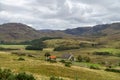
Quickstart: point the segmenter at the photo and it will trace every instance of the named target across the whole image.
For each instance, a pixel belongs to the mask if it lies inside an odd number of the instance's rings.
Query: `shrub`
[[[47,58],[44,60],[49,61],[50,61],[49,55],[50,56],[52,55],[48,52],[47,52],[43,55]]]
[[[82,56],[80,55],[79,54],[77,58],[78,62],[82,62],[83,60]]]
[[[98,65],[92,64],[94,65],[90,65],[90,69],[93,69],[100,70],[100,67]]]
[[[93,54],[95,55],[99,55],[110,56],[113,54],[109,52],[94,52]]]
[[[62,63],[63,63],[67,62],[64,60],[59,61]]]
[[[52,55],[48,52],[46,52],[44,56],[47,57],[51,56]]]
[[[25,73],[20,73],[16,75],[16,80],[35,80],[35,77],[34,79],[33,75],[29,75]]]
[[[2,70],[1,68],[0,70],[0,80],[5,80],[9,78],[10,76],[11,78],[13,74],[12,74],[11,70],[7,69]]]
[[[91,61],[90,57],[87,56],[83,57],[80,55],[79,54],[77,58],[78,62],[90,62]]]
[[[83,58],[83,61],[86,62],[90,62],[91,61],[90,57],[87,56]]]
[[[116,69],[110,68],[106,68],[105,71],[115,72],[120,73],[120,69]]]
[[[63,80],[63,79],[58,77],[52,76],[51,75],[50,80]]]
[[[32,76],[34,75],[25,74],[27,73],[22,73],[14,74],[11,70],[7,69],[0,69],[0,80],[34,80],[36,79]]]
[[[71,67],[71,64],[65,63],[66,68],[67,67]]]
[[[65,66],[67,67],[71,67],[71,64],[73,63],[69,62],[65,62]]]
[[[25,61],[25,59],[21,57],[20,58],[19,56],[18,61]]]

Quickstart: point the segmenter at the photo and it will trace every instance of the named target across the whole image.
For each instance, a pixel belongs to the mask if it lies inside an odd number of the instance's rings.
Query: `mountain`
[[[37,39],[43,37],[47,37],[45,36],[50,37],[72,37],[72,35],[71,34],[67,34],[61,31],[57,31],[56,29],[56,31],[52,30],[36,30],[31,27],[21,23],[6,23],[1,25],[0,26],[0,40],[9,41],[21,41],[30,40]]]
[[[79,27],[77,28],[64,30],[65,33],[74,35],[81,36],[85,34],[86,34],[87,31],[91,30],[91,27]]]
[[[31,27],[21,23],[8,23],[0,25],[0,40],[9,41],[21,41],[28,40],[37,39],[43,37],[55,37],[76,38],[76,37],[79,38],[85,38],[83,37],[90,38],[92,37],[96,38],[100,38],[104,37],[109,39],[120,40],[120,23],[104,24],[98,25],[91,27],[92,26],[86,27],[80,27],[72,29],[60,30],[36,30]]]
[[[3,40],[7,41],[10,40],[25,40],[34,39],[39,37],[39,33],[34,29],[24,24],[18,23],[8,23],[0,25],[0,39]]]
[[[64,30],[65,33],[79,36],[83,36],[86,37],[84,36],[88,37],[92,36],[96,37],[109,36],[113,36],[120,35],[120,23],[113,23],[111,24],[104,24],[98,25],[91,27],[79,27],[77,28]]]

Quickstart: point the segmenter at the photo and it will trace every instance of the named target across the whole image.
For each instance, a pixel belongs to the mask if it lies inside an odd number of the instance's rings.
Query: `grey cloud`
[[[120,0],[20,0],[20,2],[17,0],[10,0],[13,2],[19,2],[17,3],[10,3],[9,0],[0,0],[0,23],[13,22],[19,22],[27,24],[32,26],[37,29],[61,29],[72,28],[80,26],[85,26],[98,24],[107,23],[118,21],[120,21],[120,14],[119,16],[120,10]]]

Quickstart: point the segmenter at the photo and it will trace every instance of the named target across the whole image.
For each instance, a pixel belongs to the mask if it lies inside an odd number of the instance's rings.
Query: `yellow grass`
[[[73,66],[70,68],[64,66],[63,64],[59,63],[49,63],[44,61],[38,60],[36,60],[32,58],[26,57],[22,57],[25,58],[25,61],[18,61],[19,56],[13,55],[9,53],[4,52],[0,52],[0,67],[4,68],[8,68],[13,70],[15,72],[23,72],[23,71],[31,73],[36,76],[38,80],[49,80],[49,77],[54,75],[55,76],[64,77],[65,79],[66,80],[71,80],[69,79],[73,80],[77,77],[81,80],[119,80],[120,78],[120,74],[109,72],[108,72],[101,70],[94,70],[86,68]]]

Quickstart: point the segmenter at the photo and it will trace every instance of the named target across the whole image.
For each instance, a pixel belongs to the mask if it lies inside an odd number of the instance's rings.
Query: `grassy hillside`
[[[57,39],[47,40],[43,42],[48,46],[46,47],[51,47],[52,48],[56,47],[60,45],[79,45],[81,43],[95,43],[90,41],[85,41],[77,39],[66,38],[64,39]]]
[[[24,49],[26,45],[1,45],[1,47],[8,48],[18,48],[21,50],[5,51],[0,51],[0,67],[4,68],[8,68],[15,72],[24,72],[24,71],[28,73],[32,73],[37,79],[38,80],[49,80],[50,76],[55,76],[62,77],[66,80],[74,80],[77,78],[81,80],[119,80],[120,78],[119,73],[110,72],[104,71],[105,67],[104,65],[101,65],[101,61],[102,63],[104,62],[111,63],[114,65],[118,64],[120,60],[120,58],[116,56],[104,56],[94,55],[93,52],[105,52],[105,51],[113,53],[111,54],[116,54],[120,53],[120,51],[119,49],[109,48],[89,48],[89,47],[72,50],[60,51],[53,51],[53,48],[45,48],[43,51],[25,50]],[[91,60],[92,61],[88,63],[86,62],[73,62],[72,67],[65,67],[64,64],[60,63],[61,62],[54,63],[46,62],[45,59],[44,55],[46,52],[50,52],[51,55],[57,55],[55,56],[60,57],[65,53],[71,53],[77,58],[78,55],[85,56],[89,56]],[[65,42],[66,43],[77,44],[81,42],[83,42],[82,41],[68,40],[67,40],[68,42],[67,43],[65,39],[56,39],[54,40],[44,41],[50,43],[52,42],[55,45],[52,45],[52,47],[55,46],[59,45],[58,44],[56,45],[57,42],[61,43]],[[14,52],[28,54],[35,56],[33,57],[25,56],[21,56],[13,54],[10,54]],[[92,65],[97,65],[102,69],[100,70],[90,69],[88,68]],[[21,57],[25,59],[25,61],[21,61],[17,60]],[[85,42],[89,43],[91,42],[83,41]],[[49,47],[51,47],[50,44]],[[113,67],[116,68],[116,66]]]
[[[64,67],[64,65],[60,63],[49,63],[44,61],[33,59],[35,58],[23,57],[25,60],[26,61],[18,61],[19,56],[13,55],[7,52],[0,52],[0,67],[4,68],[8,68],[13,70],[15,72],[21,72],[26,71],[26,72],[34,74],[38,80],[42,80],[41,79],[45,80],[49,80],[49,78],[47,77],[54,76],[52,75],[57,76],[65,78],[65,80],[75,80],[75,78],[79,78],[81,80],[119,80],[120,78],[119,74],[110,72],[108,72],[101,70],[94,70],[82,67],[79,67],[73,66],[70,68]]]
[[[120,45],[119,37],[116,36],[120,35],[116,33],[108,35],[107,33],[110,31],[106,28],[104,32],[107,36],[103,36],[99,38],[84,39],[69,37],[70,38],[52,39],[43,41],[46,46],[43,50],[44,51],[36,50],[25,50],[25,47],[28,45],[0,45],[0,47],[7,49],[13,49],[13,50],[4,50],[0,50],[0,67],[2,68],[6,68],[10,69],[14,72],[16,73],[19,72],[25,72],[33,74],[36,78],[38,80],[50,80],[48,79],[52,76],[61,77],[65,80],[77,80],[75,79],[82,80],[119,80],[120,78],[120,73],[114,72],[109,72],[104,70],[107,68],[117,69],[120,70]],[[75,57],[76,61],[73,61],[71,67],[66,67],[65,64],[60,62],[64,58],[61,58],[62,55],[68,53],[72,54]],[[58,62],[56,63],[50,63],[49,61],[45,61],[45,56],[44,56],[46,52],[47,52],[57,57],[56,61]],[[77,46],[80,48],[74,49],[57,51],[54,51],[54,48],[61,46],[61,45],[67,47],[71,47],[69,46],[75,47],[73,46]],[[82,57],[82,61],[78,61],[78,57],[79,55],[81,59]],[[89,61],[85,61],[87,57],[88,60],[89,58]],[[112,39],[110,36],[112,35]],[[19,50],[14,50],[15,49],[17,49]],[[25,29],[28,30],[30,29]],[[103,30],[102,28],[101,31]],[[20,59],[22,58],[23,60]],[[92,66],[92,70],[91,68]]]

